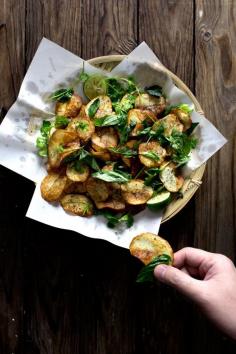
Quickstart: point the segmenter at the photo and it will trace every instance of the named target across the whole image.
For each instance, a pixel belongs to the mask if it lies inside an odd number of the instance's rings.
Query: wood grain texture
[[[24,218],[34,187],[32,183],[1,167],[0,172],[0,205],[0,353],[31,354],[166,354],[235,353],[235,345],[219,333],[200,313],[195,306],[171,289],[161,285],[136,284],[135,279],[141,265],[125,250],[102,241],[79,237],[74,233],[56,229]],[[161,227],[160,234],[168,238],[175,250],[191,244],[208,250],[224,252],[232,258],[236,253],[234,237],[235,227],[235,110],[235,15],[236,7],[233,0],[175,0],[59,0],[28,0],[12,1],[0,0],[0,64],[2,79],[0,83],[0,107],[8,109],[18,92],[20,83],[43,35],[86,59],[106,54],[122,54],[130,52],[143,39],[150,45],[165,65],[176,74],[194,91],[196,82],[196,94],[208,117],[229,138],[229,143],[209,162],[203,185],[187,206],[175,217]]]
[[[53,41],[76,54],[81,56],[81,46],[82,42],[81,37],[81,16],[82,0],[52,0],[48,1],[32,0],[26,0],[26,26],[25,33],[27,45],[26,56],[27,62],[27,68],[43,36]]]
[[[154,51],[165,66],[180,77],[189,87],[194,93],[194,57],[193,53],[194,45],[194,17],[194,2],[186,0],[140,0],[139,5],[139,41],[146,41]]]
[[[27,184],[24,179],[12,173],[4,168],[0,167],[0,233],[0,353],[15,353],[22,348],[23,336],[23,299],[22,272],[23,266],[22,257],[23,249],[21,229],[24,223],[24,216],[25,196],[22,191]],[[21,82],[24,76],[25,58],[24,26],[25,18],[25,1],[3,0],[0,5],[0,72],[1,76],[0,85],[0,98],[1,118],[3,118],[4,114],[10,107],[18,93]],[[9,193],[11,193],[11,197],[9,199]],[[14,223],[11,221],[14,217]]]
[[[236,103],[235,99],[236,91],[236,41],[235,43],[236,31],[235,25],[236,17],[236,10],[235,1],[196,1],[196,94],[203,107],[207,117],[224,135],[228,139],[228,143],[209,161],[205,178],[205,182],[199,192],[196,201],[196,207],[198,211],[196,214],[195,245],[209,250],[223,253],[235,260],[236,243],[235,236],[235,215],[236,181],[235,177],[236,161],[236,122],[235,118],[236,108]],[[207,205],[207,214],[205,209],[201,205]]]
[[[100,55],[119,54],[126,54],[133,50],[137,43],[137,0],[111,0],[107,1],[99,0],[95,1],[91,0],[87,0],[83,2],[82,19],[82,53],[84,59],[89,59]]]
[[[4,106],[7,110],[13,102],[17,95],[24,76],[25,68],[25,33],[24,29],[25,17],[25,0],[18,1],[14,0],[2,0],[0,8],[0,48],[1,52],[0,59],[0,71],[1,75],[0,86],[0,106]]]

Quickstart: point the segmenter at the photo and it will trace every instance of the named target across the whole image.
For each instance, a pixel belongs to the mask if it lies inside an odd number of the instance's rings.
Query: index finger
[[[212,258],[212,253],[200,249],[188,247],[186,247],[174,253],[174,265],[176,268],[180,268],[184,266],[185,265],[198,268],[205,261]]]

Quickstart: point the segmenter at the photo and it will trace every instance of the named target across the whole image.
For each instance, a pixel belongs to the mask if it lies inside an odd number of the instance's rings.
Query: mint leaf
[[[56,101],[63,102],[67,102],[72,96],[74,92],[75,91],[71,88],[64,89],[64,88],[56,91],[50,96],[51,100]]]

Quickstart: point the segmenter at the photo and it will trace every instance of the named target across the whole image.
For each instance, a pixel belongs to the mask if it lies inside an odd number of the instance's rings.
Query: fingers
[[[189,297],[194,301],[198,301],[200,297],[202,289],[202,282],[191,277],[187,274],[178,269],[171,266],[164,265],[160,265],[155,268],[154,273],[155,277],[162,282],[173,287],[184,294],[185,295]]]
[[[189,266],[195,268],[199,268],[203,262],[207,260],[207,259],[211,259],[213,254],[212,253],[201,250],[194,248],[189,247],[185,247],[174,254],[174,266],[177,268],[181,268],[185,266]]]

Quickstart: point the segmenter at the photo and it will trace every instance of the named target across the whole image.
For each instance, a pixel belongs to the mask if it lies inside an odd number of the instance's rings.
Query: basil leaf
[[[190,158],[190,154],[191,150],[195,148],[198,142],[196,138],[188,136],[186,133],[176,132],[178,131],[173,131],[170,137],[166,137],[166,139],[169,143],[172,149],[173,149],[172,158],[173,161],[179,164],[179,166],[184,164],[187,163]]]
[[[114,115],[109,115],[111,116],[107,116],[100,118],[96,118],[94,121],[94,125],[99,127],[104,126],[111,126],[119,124],[121,120],[120,116]]]
[[[126,93],[121,83],[118,79],[114,78],[108,78],[106,79],[107,89],[107,94],[110,98],[112,102],[116,102],[120,100],[125,94]]]
[[[112,148],[108,149],[112,152],[123,155],[125,157],[129,158],[133,157],[137,155],[137,151],[135,151],[127,147],[123,146],[124,147]]]
[[[125,183],[132,179],[131,175],[125,172],[119,171],[100,171],[95,173],[94,173],[91,175],[95,178],[100,179],[107,182],[112,182]]]
[[[96,171],[100,171],[100,168],[96,160],[89,152],[82,148],[80,150],[79,158],[79,162],[82,163],[82,162],[88,165],[93,169]]]
[[[133,225],[134,219],[133,221],[133,216],[129,213],[124,214],[120,216],[115,214],[110,211],[99,211],[98,213],[99,215],[103,215],[107,220],[107,226],[111,228],[114,228],[120,224],[125,223],[126,223],[127,228],[129,228]]]
[[[126,94],[122,99],[121,101],[114,104],[113,105],[117,114],[122,113],[120,112],[128,113],[128,111],[134,107],[136,96],[131,94]]]
[[[127,227],[130,228],[132,226],[133,226],[134,221],[133,216],[129,213],[126,214],[120,217],[119,221],[120,223],[122,222],[126,222]]]
[[[136,282],[147,282],[147,281],[151,282],[154,280],[154,276],[153,273],[154,269],[157,265],[164,264],[169,265],[171,262],[171,258],[170,256],[166,254],[161,254],[163,255],[157,256],[147,265],[143,267],[137,277]]]
[[[158,154],[156,152],[152,151],[146,151],[148,152],[144,152],[139,155],[141,155],[147,158],[154,160],[154,161],[158,161],[160,158]]]
[[[67,102],[72,96],[74,92],[75,91],[71,88],[66,88],[68,89],[60,89],[56,91],[50,96],[51,100],[56,101],[63,102]]]
[[[41,135],[45,137],[48,137],[51,130],[53,126],[53,123],[49,121],[43,120],[43,122],[40,129]]]
[[[100,168],[96,160],[92,155],[88,161],[89,166],[93,169],[97,171],[100,171]]]
[[[37,138],[36,142],[36,146],[38,150],[38,155],[42,157],[47,157],[48,153],[48,143],[50,132],[54,125],[52,122],[44,120],[42,123],[40,130],[41,135]]]
[[[89,128],[89,123],[85,121],[82,120],[80,121],[76,124],[76,128],[81,131],[83,132],[87,132]]]
[[[55,119],[55,127],[58,128],[64,128],[68,125],[70,120],[67,117],[63,116],[56,116]]]
[[[83,71],[82,71],[79,76],[79,82],[80,80],[83,84],[86,80],[87,82],[88,77],[89,79],[89,74],[88,74]]]
[[[122,124],[120,124],[117,128],[119,133],[120,139],[120,144],[122,144],[126,143],[129,137],[129,135],[133,128],[135,127],[136,123],[131,121],[131,123],[129,126],[127,123],[127,118],[126,116]]]
[[[161,87],[157,85],[154,85],[150,87],[146,87],[145,90],[146,92],[152,96],[159,97],[163,96],[162,95],[162,89]]]
[[[100,99],[98,98],[96,98],[89,107],[88,110],[88,114],[90,118],[93,118],[97,111],[99,107],[100,103]]]

